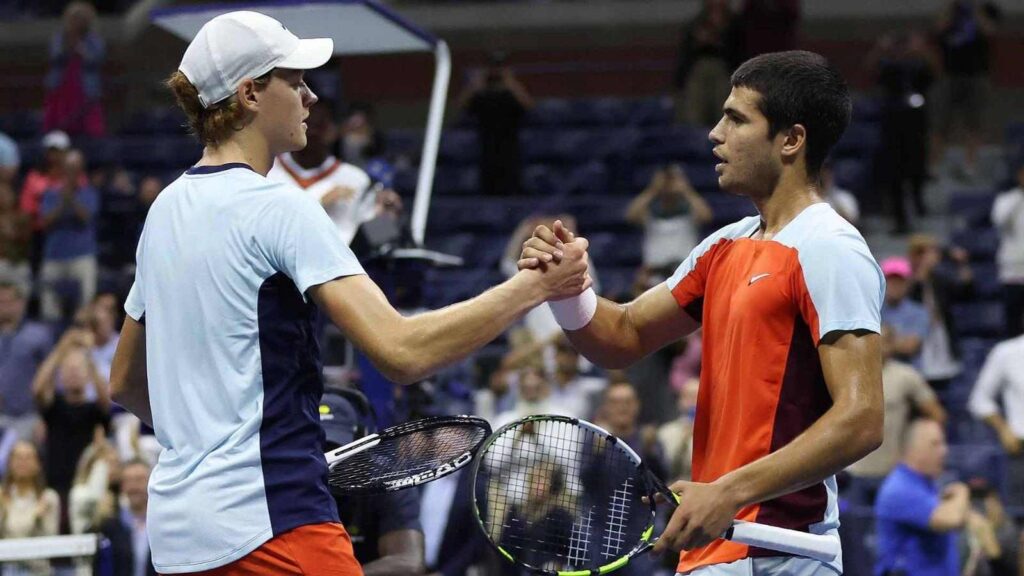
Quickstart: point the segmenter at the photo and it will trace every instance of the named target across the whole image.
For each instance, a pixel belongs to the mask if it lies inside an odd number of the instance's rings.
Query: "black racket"
[[[445,476],[468,465],[477,451],[492,431],[486,420],[469,416],[452,416],[427,418],[390,427],[378,433],[367,436],[325,454],[329,468],[329,483],[334,493],[348,495],[369,495],[395,491],[416,486]]]
[[[589,422],[567,417],[545,415],[528,417],[504,426],[487,440],[474,465],[475,510],[479,524],[488,539],[506,559],[535,573],[564,576],[583,576],[607,573],[622,567],[654,546],[655,494],[661,493],[672,504],[679,500],[641,461],[637,454],[623,441]],[[839,554],[839,539],[760,524],[736,521],[721,538],[829,562]]]

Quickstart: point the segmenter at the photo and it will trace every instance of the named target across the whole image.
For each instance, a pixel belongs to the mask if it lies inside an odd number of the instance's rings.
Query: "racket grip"
[[[840,543],[838,537],[833,536],[812,534],[763,524],[740,521],[734,521],[734,525],[725,532],[724,538],[740,543],[815,559],[827,563],[835,560],[840,551]]]

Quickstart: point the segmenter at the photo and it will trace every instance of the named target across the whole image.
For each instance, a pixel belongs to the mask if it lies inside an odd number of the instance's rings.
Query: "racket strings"
[[[542,569],[579,569],[596,568],[628,553],[646,524],[637,529],[639,495],[636,478],[636,463],[604,435],[565,420],[543,420],[519,423],[507,429],[489,445],[483,455],[477,478],[478,501],[485,500],[485,505],[479,507],[484,528],[491,540],[509,552],[520,561]]]
[[[384,491],[394,483],[420,474],[432,471],[459,458],[479,445],[487,435],[487,430],[479,426],[467,425],[460,426],[446,425],[447,426],[408,431],[401,434],[382,437],[379,444],[370,449],[352,456],[336,464],[329,472],[329,482],[335,489],[349,493],[368,493]]]

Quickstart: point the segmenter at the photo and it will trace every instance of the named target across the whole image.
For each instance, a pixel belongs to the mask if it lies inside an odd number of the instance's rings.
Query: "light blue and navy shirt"
[[[126,313],[145,325],[149,389],[155,433],[162,449],[149,484],[148,526],[155,569],[164,574],[209,570],[241,558],[271,538],[301,525],[339,521],[328,485],[318,407],[322,391],[321,366],[314,324],[317,308],[306,298],[306,289],[340,277],[365,273],[322,207],[287,184],[273,183],[244,164],[195,167],[165,188],[151,208],[138,246],[136,279],[125,305]]]

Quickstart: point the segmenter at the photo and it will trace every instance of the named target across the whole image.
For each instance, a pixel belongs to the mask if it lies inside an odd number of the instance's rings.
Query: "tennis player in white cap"
[[[147,525],[155,568],[161,573],[361,575],[329,490],[318,406],[323,388],[314,320],[320,309],[391,379],[403,383],[414,382],[486,344],[542,301],[576,296],[589,286],[585,240],[565,245],[562,262],[523,272],[474,299],[436,311],[405,318],[396,312],[357,261],[320,205],[294,188],[265,178],[276,155],[305,147],[305,119],[317,98],[303,82],[303,71],[326,63],[334,49],[330,39],[300,40],[276,20],[256,12],[235,12],[216,17],[201,28],[168,83],[205,148],[201,160],[162,192],[150,210],[138,248],[136,278],[125,305],[127,315],[110,377],[115,400],[153,426],[162,450],[151,477]]]

